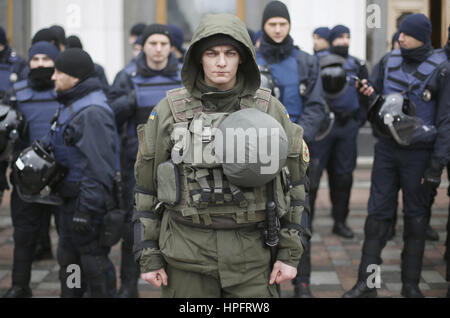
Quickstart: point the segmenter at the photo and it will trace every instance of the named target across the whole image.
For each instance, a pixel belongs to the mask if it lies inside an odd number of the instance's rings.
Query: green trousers
[[[200,229],[178,223],[165,213],[161,224],[160,243],[161,252],[167,264],[165,269],[168,276],[168,285],[162,288],[162,297],[191,298],[266,298],[279,297],[276,285],[268,285],[271,271],[270,252],[262,243],[260,230],[224,230]]]

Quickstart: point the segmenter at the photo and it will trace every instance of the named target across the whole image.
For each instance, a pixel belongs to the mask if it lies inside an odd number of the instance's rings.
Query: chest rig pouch
[[[266,198],[265,187],[255,188],[241,188],[230,183],[224,175],[221,162],[215,156],[215,146],[216,130],[229,113],[209,113],[203,112],[203,107],[200,100],[193,98],[185,88],[170,90],[167,94],[170,107],[175,120],[174,129],[171,137],[173,145],[170,160],[159,165],[157,171],[158,195],[158,201],[163,202],[169,210],[173,211],[195,224],[200,224],[202,219],[204,225],[209,226],[213,224],[212,218],[227,216],[233,219],[236,224],[254,223],[263,221]],[[254,107],[267,112],[271,93],[268,89],[260,89],[255,97],[241,99],[241,108]]]

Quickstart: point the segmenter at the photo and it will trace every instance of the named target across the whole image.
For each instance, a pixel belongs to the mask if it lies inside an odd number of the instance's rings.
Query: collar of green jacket
[[[203,71],[200,62],[196,60],[194,52],[197,43],[203,39],[218,34],[225,34],[233,38],[243,44],[248,55],[245,62],[239,66],[239,73],[244,75],[244,87],[240,92],[239,97],[254,95],[256,91],[260,86],[260,75],[256,60],[256,54],[252,42],[245,25],[239,18],[231,14],[212,14],[204,17],[195,31],[191,44],[186,54],[181,74],[183,83],[186,89],[195,97],[200,99],[203,94],[196,86],[198,76],[203,76]]]

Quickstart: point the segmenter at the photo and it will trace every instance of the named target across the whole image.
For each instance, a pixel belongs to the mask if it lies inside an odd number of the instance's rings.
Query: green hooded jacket
[[[195,33],[190,47],[186,54],[184,65],[182,69],[182,79],[184,86],[192,96],[202,100],[204,107],[220,112],[230,112],[239,110],[239,102],[242,97],[254,96],[260,85],[260,74],[256,62],[255,53],[252,43],[245,26],[236,16],[228,14],[207,15],[199,25]],[[161,212],[158,208],[156,172],[158,165],[170,159],[172,147],[171,135],[173,130],[174,120],[166,97],[155,108],[147,123],[138,127],[139,147],[135,167],[136,189],[135,196],[136,210],[134,215],[135,227],[135,241],[134,252],[140,264],[141,273],[147,273],[165,267],[165,260],[159,248],[159,244],[161,225]],[[287,214],[280,220],[282,226],[278,248],[277,259],[296,268],[300,259],[303,249],[299,235],[299,225],[306,201],[304,183],[309,157],[308,149],[303,139],[303,128],[291,122],[284,107],[276,98],[272,97],[269,104],[268,114],[278,120],[285,130],[289,140],[289,155],[287,163],[291,176],[293,187],[291,191],[291,202],[302,202],[302,204],[292,205]],[[199,60],[195,58],[196,43],[214,34],[225,34],[242,43],[248,54],[239,67],[236,86],[229,91],[221,92],[216,89],[205,87],[202,83],[203,71]]]

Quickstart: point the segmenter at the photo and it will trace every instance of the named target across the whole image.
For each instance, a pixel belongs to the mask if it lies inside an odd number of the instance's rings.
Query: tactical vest
[[[359,103],[358,92],[355,86],[355,79],[351,77],[354,76],[359,77],[360,64],[356,58],[350,55],[349,55],[347,59],[345,64],[343,65],[347,75],[348,86],[346,90],[342,95],[335,99],[328,100],[328,103],[332,111],[338,114],[341,113],[349,113],[358,110],[360,106]],[[328,50],[322,53],[321,58],[329,54],[330,54]]]
[[[400,50],[394,50],[387,60],[385,68],[385,74],[383,86],[383,94],[398,93],[409,93],[407,95],[415,108],[410,115],[415,116],[423,120],[424,125],[435,125],[436,99],[431,96],[431,92],[427,89],[429,82],[440,64],[448,60],[445,53],[441,51],[435,51],[432,55],[419,65],[415,71],[410,74],[405,72],[402,67],[403,61]]]
[[[237,224],[255,223],[263,221],[267,198],[266,186],[255,188],[241,188],[229,183],[223,172],[221,164],[206,160],[196,160],[195,149],[212,151],[214,140],[213,132],[230,113],[204,113],[202,102],[194,97],[184,88],[168,91],[167,97],[174,120],[174,129],[171,137],[174,145],[172,151],[172,160],[159,165],[157,172],[158,194],[158,201],[164,203],[168,209],[185,218],[190,216],[193,223],[200,224],[201,219],[206,226],[212,225],[211,216],[231,216]],[[270,90],[261,87],[254,96],[245,97],[241,99],[240,108],[256,108],[264,112],[268,111],[271,94]],[[289,173],[287,167],[283,167],[282,174],[286,177]],[[280,187],[278,196],[285,196]]]
[[[37,91],[28,86],[28,80],[23,80],[13,85],[17,101],[18,108],[25,118],[27,123],[28,129],[29,144],[38,139],[41,139],[50,132],[51,125],[51,121],[61,104],[56,99],[56,93],[53,88],[45,91]]]
[[[88,107],[94,105],[96,107],[100,107],[112,114],[113,113],[106,101],[106,97],[103,91],[98,90],[93,92],[78,100],[69,106],[61,105],[58,111],[58,116],[52,126],[51,144],[52,144],[54,152],[55,160],[60,164],[67,167],[69,170],[64,182],[81,182],[83,177],[83,168],[85,165],[85,159],[83,154],[75,147],[65,145],[64,140],[64,132],[71,121],[75,116]],[[120,159],[119,155],[120,151],[120,145],[117,131],[115,132],[116,138],[116,171],[120,171]]]
[[[6,63],[4,62],[0,62],[0,94],[2,95],[10,89],[15,82],[17,82],[18,78],[19,78],[19,74],[15,73],[14,66],[14,64],[18,62],[19,58],[16,56],[14,52],[12,52]]]
[[[136,115],[134,119],[134,135],[136,135],[135,129],[137,125],[146,123],[153,108],[159,102],[166,96],[166,91],[176,88],[181,87],[182,82],[181,77],[181,68],[179,68],[176,76],[172,77],[163,76],[159,75],[150,77],[144,77],[137,72],[137,65],[134,63],[125,69],[131,80],[136,96]]]
[[[291,121],[297,122],[302,113],[303,105],[303,99],[301,94],[298,59],[299,51],[293,48],[291,55],[287,58],[280,62],[272,64],[267,63],[267,62],[262,55],[261,52],[257,52],[257,63],[262,66],[265,66],[269,65],[273,77],[275,80],[275,86],[279,88],[280,92],[280,100],[287,110],[290,116]]]

